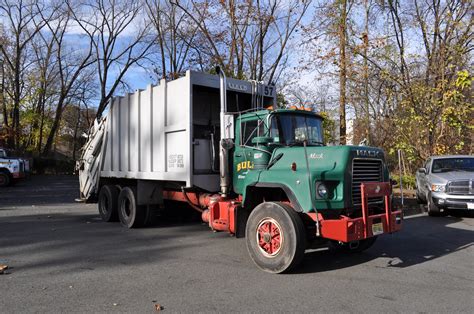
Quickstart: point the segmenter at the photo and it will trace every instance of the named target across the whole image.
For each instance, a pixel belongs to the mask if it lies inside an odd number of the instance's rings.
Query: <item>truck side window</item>
[[[243,131],[242,132],[243,136],[242,145],[253,146],[252,139],[255,137],[259,136],[263,136],[264,132],[264,124],[262,120],[251,120],[242,123],[242,127]]]

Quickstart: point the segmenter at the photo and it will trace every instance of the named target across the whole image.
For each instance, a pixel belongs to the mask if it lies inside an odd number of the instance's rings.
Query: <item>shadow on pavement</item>
[[[373,247],[362,253],[352,253],[345,254],[328,250],[322,250],[311,252],[306,254],[302,267],[296,270],[297,273],[304,273],[321,272],[350,267],[364,263],[379,258],[387,258],[387,263],[384,267],[392,267],[403,268],[427,262],[452,253],[458,251],[466,249],[474,244],[474,231],[449,226],[455,223],[462,221],[464,219],[452,217],[438,217],[420,216],[404,220],[404,228],[398,233],[391,235],[386,235],[379,237]]]
[[[167,225],[147,228],[130,230],[122,227],[119,223],[105,223],[95,214],[71,213],[45,214],[16,216],[6,218],[0,217],[0,259],[7,259],[11,256],[20,256],[22,261],[16,268],[37,270],[59,266],[63,269],[69,269],[78,270],[104,267],[108,268],[121,265],[131,265],[151,263],[173,257],[178,250],[199,246],[203,248],[212,245],[212,241],[207,241],[194,236],[197,232],[201,233],[209,228],[200,224],[171,222]],[[180,238],[188,238],[182,242]]]
[[[71,203],[74,203],[74,199],[79,196],[79,185],[77,176],[37,175],[39,176],[33,176],[28,179],[20,181],[14,185],[4,188],[0,188],[0,210],[5,209],[10,209],[17,206],[48,205]]]

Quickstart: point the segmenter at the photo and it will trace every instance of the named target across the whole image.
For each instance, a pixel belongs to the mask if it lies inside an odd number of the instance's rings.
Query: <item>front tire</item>
[[[142,227],[145,221],[146,217],[146,206],[141,206],[137,205],[137,201],[136,196],[137,195],[135,187],[124,187],[121,191],[118,198],[119,211],[118,212],[120,221],[122,225],[128,228],[137,228]]]
[[[107,222],[111,222],[118,221],[118,202],[119,190],[116,186],[110,185],[104,185],[100,190],[98,200],[98,207],[99,213],[103,221]]]
[[[432,217],[445,216],[446,216],[446,212],[441,212],[440,208],[436,205],[432,198],[431,193],[428,193],[427,198],[427,207],[428,215]]]
[[[303,259],[306,246],[306,241],[305,228],[301,219],[291,206],[285,203],[273,202],[266,202],[257,206],[250,214],[246,227],[246,238],[247,248],[251,258],[258,267],[267,272],[274,273],[280,273],[288,271],[298,265]]]
[[[418,190],[418,187],[416,190],[416,195],[417,203],[420,204],[426,204],[426,202],[421,195]]]

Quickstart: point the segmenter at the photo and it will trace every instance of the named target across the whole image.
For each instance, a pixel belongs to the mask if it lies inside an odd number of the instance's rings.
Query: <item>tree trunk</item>
[[[43,151],[42,156],[46,156],[50,153],[55,137],[58,130],[62,114],[63,105],[62,101],[61,103],[58,103],[58,106],[56,111],[55,118],[53,123],[44,148]]]
[[[339,4],[341,16],[338,27],[339,45],[339,83],[340,87],[339,104],[340,134],[340,144],[345,146],[346,142],[346,82],[347,78],[346,49],[346,34],[347,12],[347,0],[340,0]]]
[[[370,134],[370,119],[369,96],[369,71],[368,62],[367,58],[363,58],[364,64],[363,63],[364,71],[364,94],[366,122],[365,120],[366,131],[365,129],[367,143],[369,144],[371,143]],[[369,37],[369,12],[370,14],[369,7],[369,0],[364,0],[365,10],[365,31],[363,36],[364,46],[364,55],[368,57]]]
[[[77,118],[74,131],[73,146],[73,153],[72,158],[75,162],[76,158],[77,142],[77,136],[79,127],[81,120],[81,108],[79,104],[77,107]]]

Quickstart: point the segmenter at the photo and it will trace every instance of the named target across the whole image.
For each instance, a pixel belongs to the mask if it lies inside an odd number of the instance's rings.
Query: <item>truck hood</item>
[[[451,172],[435,173],[431,173],[430,178],[431,176],[431,182],[434,183],[447,183],[448,181],[467,180],[473,180],[474,178],[474,174],[473,172],[463,171],[449,171]]]
[[[382,150],[377,148],[360,146],[307,146],[308,161],[310,170],[313,174],[320,175],[323,173],[327,176],[334,174],[334,178],[341,178],[341,175],[345,173],[349,174],[352,168],[347,165],[355,158],[371,158],[384,159],[384,155]],[[275,149],[273,156],[283,153],[281,159],[275,164],[275,168],[285,167],[286,170],[294,161],[300,170],[306,169],[305,152],[304,147],[298,146],[293,147],[283,147]]]

